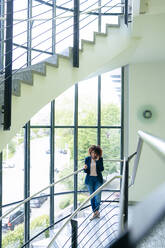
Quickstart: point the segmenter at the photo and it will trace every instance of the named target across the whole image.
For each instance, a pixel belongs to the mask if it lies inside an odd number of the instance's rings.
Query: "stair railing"
[[[0,218],[0,222],[2,222],[2,218],[3,219],[14,211],[18,208],[19,208],[26,203],[33,199],[35,199],[36,196],[44,191],[49,188],[54,186],[59,183],[60,183],[69,178],[73,176],[74,175],[81,173],[84,169],[80,169],[76,171],[71,173],[55,182],[51,184],[50,184],[42,189],[36,193],[25,199],[18,204],[14,207],[8,211],[3,214]],[[59,222],[58,220],[57,222],[52,225],[51,225],[47,228],[38,234],[27,242],[25,243],[28,244],[37,237],[41,235],[40,234],[54,226],[55,224]],[[108,159],[109,162],[121,162],[124,160],[116,159]],[[112,196],[116,193],[114,192],[109,195],[103,202],[108,202],[110,197],[114,197]],[[113,203],[116,199],[118,202],[118,198],[113,198]],[[104,185],[106,186],[108,183]],[[90,206],[89,204],[88,208]],[[86,208],[86,207],[87,206],[83,207]],[[83,210],[83,208],[80,209]],[[67,218],[69,215],[66,217]],[[24,245],[23,247],[25,247]],[[118,179],[118,176],[117,177]],[[119,177],[120,179],[120,176]],[[111,199],[110,200],[111,202]]]
[[[120,204],[115,206],[111,205],[110,201],[106,206],[100,208],[100,212],[101,218],[97,222],[97,226],[99,226],[99,230],[100,234],[98,235],[97,231],[95,226],[89,227],[89,223],[87,220],[91,217],[91,213],[86,217],[80,225],[78,225],[76,218],[71,220],[72,226],[73,224],[72,231],[72,235],[65,243],[62,247],[79,247],[80,245],[84,247],[93,247],[94,244],[96,248],[97,247],[104,246],[108,243],[109,245],[117,238],[118,234],[122,232],[127,228],[128,220],[128,197],[129,175],[129,163],[131,159],[133,159],[137,152],[135,152],[126,159],[123,160],[121,185],[120,196]],[[115,196],[115,193],[111,193],[104,201],[109,201],[112,196]],[[89,238],[82,235],[86,228],[89,237],[90,234]],[[68,242],[69,242],[72,237],[71,245],[69,246]],[[107,223],[111,223],[111,225],[107,227]],[[111,209],[106,212],[105,210],[109,208]],[[85,238],[85,243],[81,244],[84,240]],[[118,162],[122,162],[119,159]],[[106,232],[109,235],[105,235]],[[131,186],[135,183],[133,182]],[[105,217],[107,218],[105,222]],[[97,245],[95,244],[97,240]],[[93,235],[90,233],[93,232]]]
[[[165,218],[165,197],[164,199],[165,191],[165,183],[147,197],[144,201],[140,203],[135,206],[132,215],[132,223],[121,232],[116,240],[111,244],[111,248],[120,248],[124,247],[133,248],[137,246],[143,239],[145,237],[152,231],[155,226],[159,224],[161,220]],[[143,143],[149,145],[155,153],[157,153],[165,162],[165,141],[160,138],[146,132],[138,131],[139,138],[136,157],[134,164],[132,180],[131,185],[134,183],[141,152]]]
[[[99,226],[99,230],[100,234],[98,234],[96,229],[92,224],[90,228],[89,225],[89,221],[88,221],[92,216],[93,212],[90,212],[83,220],[80,225],[78,225],[78,221],[75,217],[71,219],[71,224],[75,222],[75,228],[73,225],[72,229],[72,233],[71,235],[62,246],[67,248],[74,247],[79,247],[80,245],[84,247],[90,247],[94,245],[95,245],[96,248],[96,240],[98,242],[99,238],[107,232],[109,233],[108,237],[107,234],[104,239],[102,237],[101,242],[105,242],[107,239],[111,239],[111,241],[116,238],[117,238],[118,231],[119,211],[119,203],[118,205],[119,199],[117,195],[116,197],[116,192],[113,192],[104,200],[101,203],[99,211],[100,213],[100,217],[97,221],[97,226]],[[86,234],[86,229],[89,237],[85,237],[84,231]],[[113,204],[114,202],[118,203],[114,206]],[[68,242],[70,241],[72,242],[69,246]],[[85,238],[85,245],[83,242]],[[99,242],[98,246],[101,245]],[[95,232],[93,229],[95,228]],[[96,239],[95,238],[96,235]]]
[[[64,177],[51,184],[50,184],[42,189],[36,193],[35,193],[29,197],[25,199],[14,207],[5,213],[0,217],[0,221],[2,221],[2,219],[3,219],[15,210],[31,200],[39,194],[48,189],[65,180],[83,171],[83,169],[80,169],[76,171],[72,173],[71,173]]]
[[[41,193],[50,188],[56,185],[57,184],[62,182],[67,179],[84,171],[84,169],[80,169],[76,171],[75,171],[60,179],[56,181],[55,182],[48,185],[40,190],[29,197],[28,197],[19,203],[14,207],[5,213],[1,216],[0,217],[0,221],[2,221],[2,219],[3,219],[15,210],[31,200]],[[118,160],[112,159],[107,160],[110,162],[120,162],[118,161],[122,162],[123,160],[116,159]]]
[[[123,15],[123,5],[121,5],[121,1],[108,0],[100,6],[100,1],[91,2],[87,0],[82,1],[76,0],[70,0],[60,5],[55,5],[56,1],[48,0],[47,2],[41,1],[33,6],[31,5],[31,9],[27,6],[17,10],[15,8],[18,4],[18,0],[3,1],[1,0],[1,12],[0,27],[1,39],[0,41],[1,45],[0,50],[4,53],[0,55],[1,60],[0,63],[0,86],[1,90],[4,90],[4,100],[0,102],[1,110],[4,115],[3,126],[4,130],[9,130],[11,125],[11,116],[12,90],[15,91],[15,85],[12,85],[13,79],[19,79],[18,74],[21,70],[31,66],[32,65],[41,62],[46,58],[53,55],[57,52],[59,46],[66,47],[73,46],[73,67],[79,67],[79,54],[80,34],[81,30],[88,26],[102,16],[106,15],[116,15],[118,16]],[[58,9],[63,10],[63,12],[55,15],[54,11]],[[29,13],[26,19],[20,19],[19,15],[26,16],[26,12]],[[44,4],[48,9],[42,11],[40,7]],[[95,17],[92,20],[88,21],[91,16]],[[113,12],[118,8],[122,11]],[[38,9],[38,13],[32,15],[33,11],[36,12]],[[5,66],[3,62],[3,57],[5,57]],[[81,18],[84,14],[86,17]],[[4,12],[6,8],[8,12]],[[69,12],[69,15],[64,14]],[[45,16],[46,14],[46,18],[42,18]],[[67,40],[67,46],[65,44]],[[60,19],[65,19],[61,21]]]
[[[137,160],[138,162],[137,157],[139,158],[139,147],[138,145],[137,151],[129,156],[126,161],[124,158],[124,161],[122,171],[121,191],[120,200],[120,213],[119,222],[119,226],[118,231],[120,235],[122,233],[127,229],[128,225],[128,193],[129,187],[133,186],[135,181],[136,173],[138,167]],[[129,184],[129,169],[130,161],[135,157],[134,167],[133,167],[131,179],[131,184]]]
[[[71,216],[71,214],[69,214],[67,215],[56,221],[56,222],[45,228],[40,232],[38,233],[25,243],[24,244],[21,248],[24,248],[25,247],[37,238],[46,231],[47,231],[53,228],[53,227],[57,227],[55,226]],[[115,202],[113,203],[119,202],[118,197],[115,197],[113,198],[114,193],[112,193],[109,198],[111,199],[109,200],[103,200],[102,199],[101,204]],[[72,244],[74,244],[76,239],[78,238],[76,237],[75,236],[75,231],[76,230],[72,229],[72,237],[71,235],[72,240]],[[87,209],[92,206],[90,205],[92,204],[90,204],[80,209],[82,210],[79,211],[82,211]],[[109,214],[114,210],[118,208],[118,206],[115,206],[112,210],[111,212],[111,210],[107,212]],[[90,216],[91,218],[91,214],[90,214],[84,219],[87,220]],[[116,232],[116,238],[117,236],[117,230],[113,230],[113,232]],[[108,220],[110,220],[114,217],[115,217],[115,213],[114,216],[111,216],[112,217]],[[113,224],[113,225],[118,224],[118,222],[114,223]],[[111,224],[109,228],[112,226]],[[82,240],[81,240],[79,244],[80,244]],[[71,221],[71,223],[73,219],[74,220],[73,218]],[[111,196],[112,198],[112,199],[110,198]],[[100,220],[102,219],[101,217]],[[105,207],[104,208],[105,210]],[[117,228],[117,225],[116,226]],[[66,242],[67,244],[67,241]]]
[[[118,175],[120,176],[114,176],[114,177],[110,179],[102,185],[93,193],[76,209],[66,221],[64,224],[57,232],[51,240],[47,247],[48,248],[52,247],[54,242],[58,236],[66,226],[80,211],[90,200],[108,185],[108,184],[117,179],[121,179],[122,176]]]

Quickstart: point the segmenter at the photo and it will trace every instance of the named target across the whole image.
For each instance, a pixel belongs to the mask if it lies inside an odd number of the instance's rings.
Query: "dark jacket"
[[[103,162],[103,158],[101,158],[103,157],[99,158],[99,160],[96,160],[96,169],[98,181],[101,183],[103,183],[103,177],[101,172],[104,170]],[[91,160],[91,156],[89,156],[85,158],[85,164],[86,164],[88,168],[83,170],[85,171],[83,172],[87,173],[85,180],[85,184],[88,184],[90,175],[90,170]]]

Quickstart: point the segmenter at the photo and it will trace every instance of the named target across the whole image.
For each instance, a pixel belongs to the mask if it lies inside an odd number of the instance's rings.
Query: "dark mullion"
[[[98,127],[97,125],[97,144],[100,145],[101,143],[101,75],[99,75],[98,78],[98,115],[97,119],[98,118],[97,123]]]
[[[30,196],[30,123],[29,121],[26,125],[25,130],[24,148],[24,184],[24,197],[25,199]],[[25,216],[24,223],[24,242],[26,243],[30,238],[30,202],[26,202],[24,206],[24,212]],[[28,245],[25,247],[27,248],[30,246]]]
[[[75,103],[74,112],[74,171],[77,171],[78,167],[78,84],[76,84],[75,87],[75,100],[74,105]],[[77,178],[77,174],[75,174],[74,177],[74,211],[77,207],[77,180],[78,182]]]
[[[43,128],[51,128],[51,126],[49,125],[43,126],[45,125],[34,125],[36,126],[32,125],[29,127],[32,129],[38,128],[36,129]]]
[[[122,67],[121,70],[121,158],[123,158],[124,154],[123,144],[124,138],[124,67]]]
[[[124,156],[124,67],[122,67],[121,70],[121,142],[120,147],[121,145],[120,152],[120,156],[122,160]],[[122,174],[123,168],[123,162],[121,162],[120,170],[120,174]],[[120,188],[121,186],[121,181],[122,181],[120,178]]]
[[[99,75],[98,78],[98,100],[97,98],[98,102],[97,117],[97,126],[98,124],[97,131],[97,144],[100,145],[101,145],[101,75]],[[101,13],[101,8],[99,8],[98,11],[98,32],[101,32],[101,18],[102,20]],[[101,7],[101,0],[98,0],[98,7]]]
[[[1,72],[4,68],[4,45],[2,41],[4,40],[4,29],[5,31],[4,26],[4,20],[0,20],[0,70]],[[0,0],[0,15],[3,16],[4,16],[4,0]]]
[[[52,101],[51,104],[51,121],[50,138],[50,184],[54,183],[54,147],[55,139],[54,132],[55,134],[54,124],[55,118],[54,113],[55,105],[55,101]],[[53,185],[50,189],[50,225],[54,223],[54,187]]]
[[[106,128],[119,129],[123,127],[119,126],[100,126],[100,128]],[[42,125],[33,126],[32,124],[31,128],[51,128],[51,126],[47,125],[46,126]],[[78,126],[78,128],[96,128],[99,126],[95,125],[97,126]],[[54,126],[54,128],[74,128],[74,126]]]

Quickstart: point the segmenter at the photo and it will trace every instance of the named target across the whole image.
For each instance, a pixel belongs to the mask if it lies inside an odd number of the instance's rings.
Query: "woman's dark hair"
[[[89,146],[89,151],[88,149],[90,156],[92,152],[94,152],[100,157],[102,157],[102,150],[98,144],[98,146],[94,145],[93,144],[90,148]]]

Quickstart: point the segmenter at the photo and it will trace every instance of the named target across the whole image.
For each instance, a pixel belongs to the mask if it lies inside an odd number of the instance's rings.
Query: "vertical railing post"
[[[129,171],[129,163],[127,159],[125,167],[125,178],[124,193],[124,203],[123,218],[124,230],[126,230],[128,226],[128,187]]]
[[[73,219],[71,220],[72,234],[71,247],[73,248],[77,248],[77,232],[78,224],[77,220]]]
[[[6,40],[5,59],[5,83],[4,102],[4,130],[10,130],[11,122],[11,112],[12,94],[12,57],[13,53],[12,49],[13,45],[13,0],[9,0],[11,1],[7,1],[7,11],[6,30]]]
[[[33,21],[31,20],[32,16],[32,0],[28,0],[28,11],[27,16],[28,14],[27,30],[27,66],[30,66],[31,65],[31,61],[32,51],[31,52],[32,46],[32,31]]]
[[[56,52],[56,2],[57,1],[53,0],[52,13],[52,50],[53,56]]]
[[[77,67],[78,69],[79,65],[79,0],[74,0],[74,23],[73,28],[74,26],[73,31],[73,67]]]
[[[122,168],[122,178],[120,194],[120,206],[119,223],[119,236],[127,230],[128,216],[128,188],[129,170],[129,160],[124,158],[124,164]]]
[[[101,1],[103,0],[98,0],[98,8],[99,6],[98,13],[98,32],[101,32],[101,28],[102,30],[101,25],[102,21],[101,8]]]
[[[125,4],[124,13],[125,24],[128,26],[128,0],[125,0]]]

